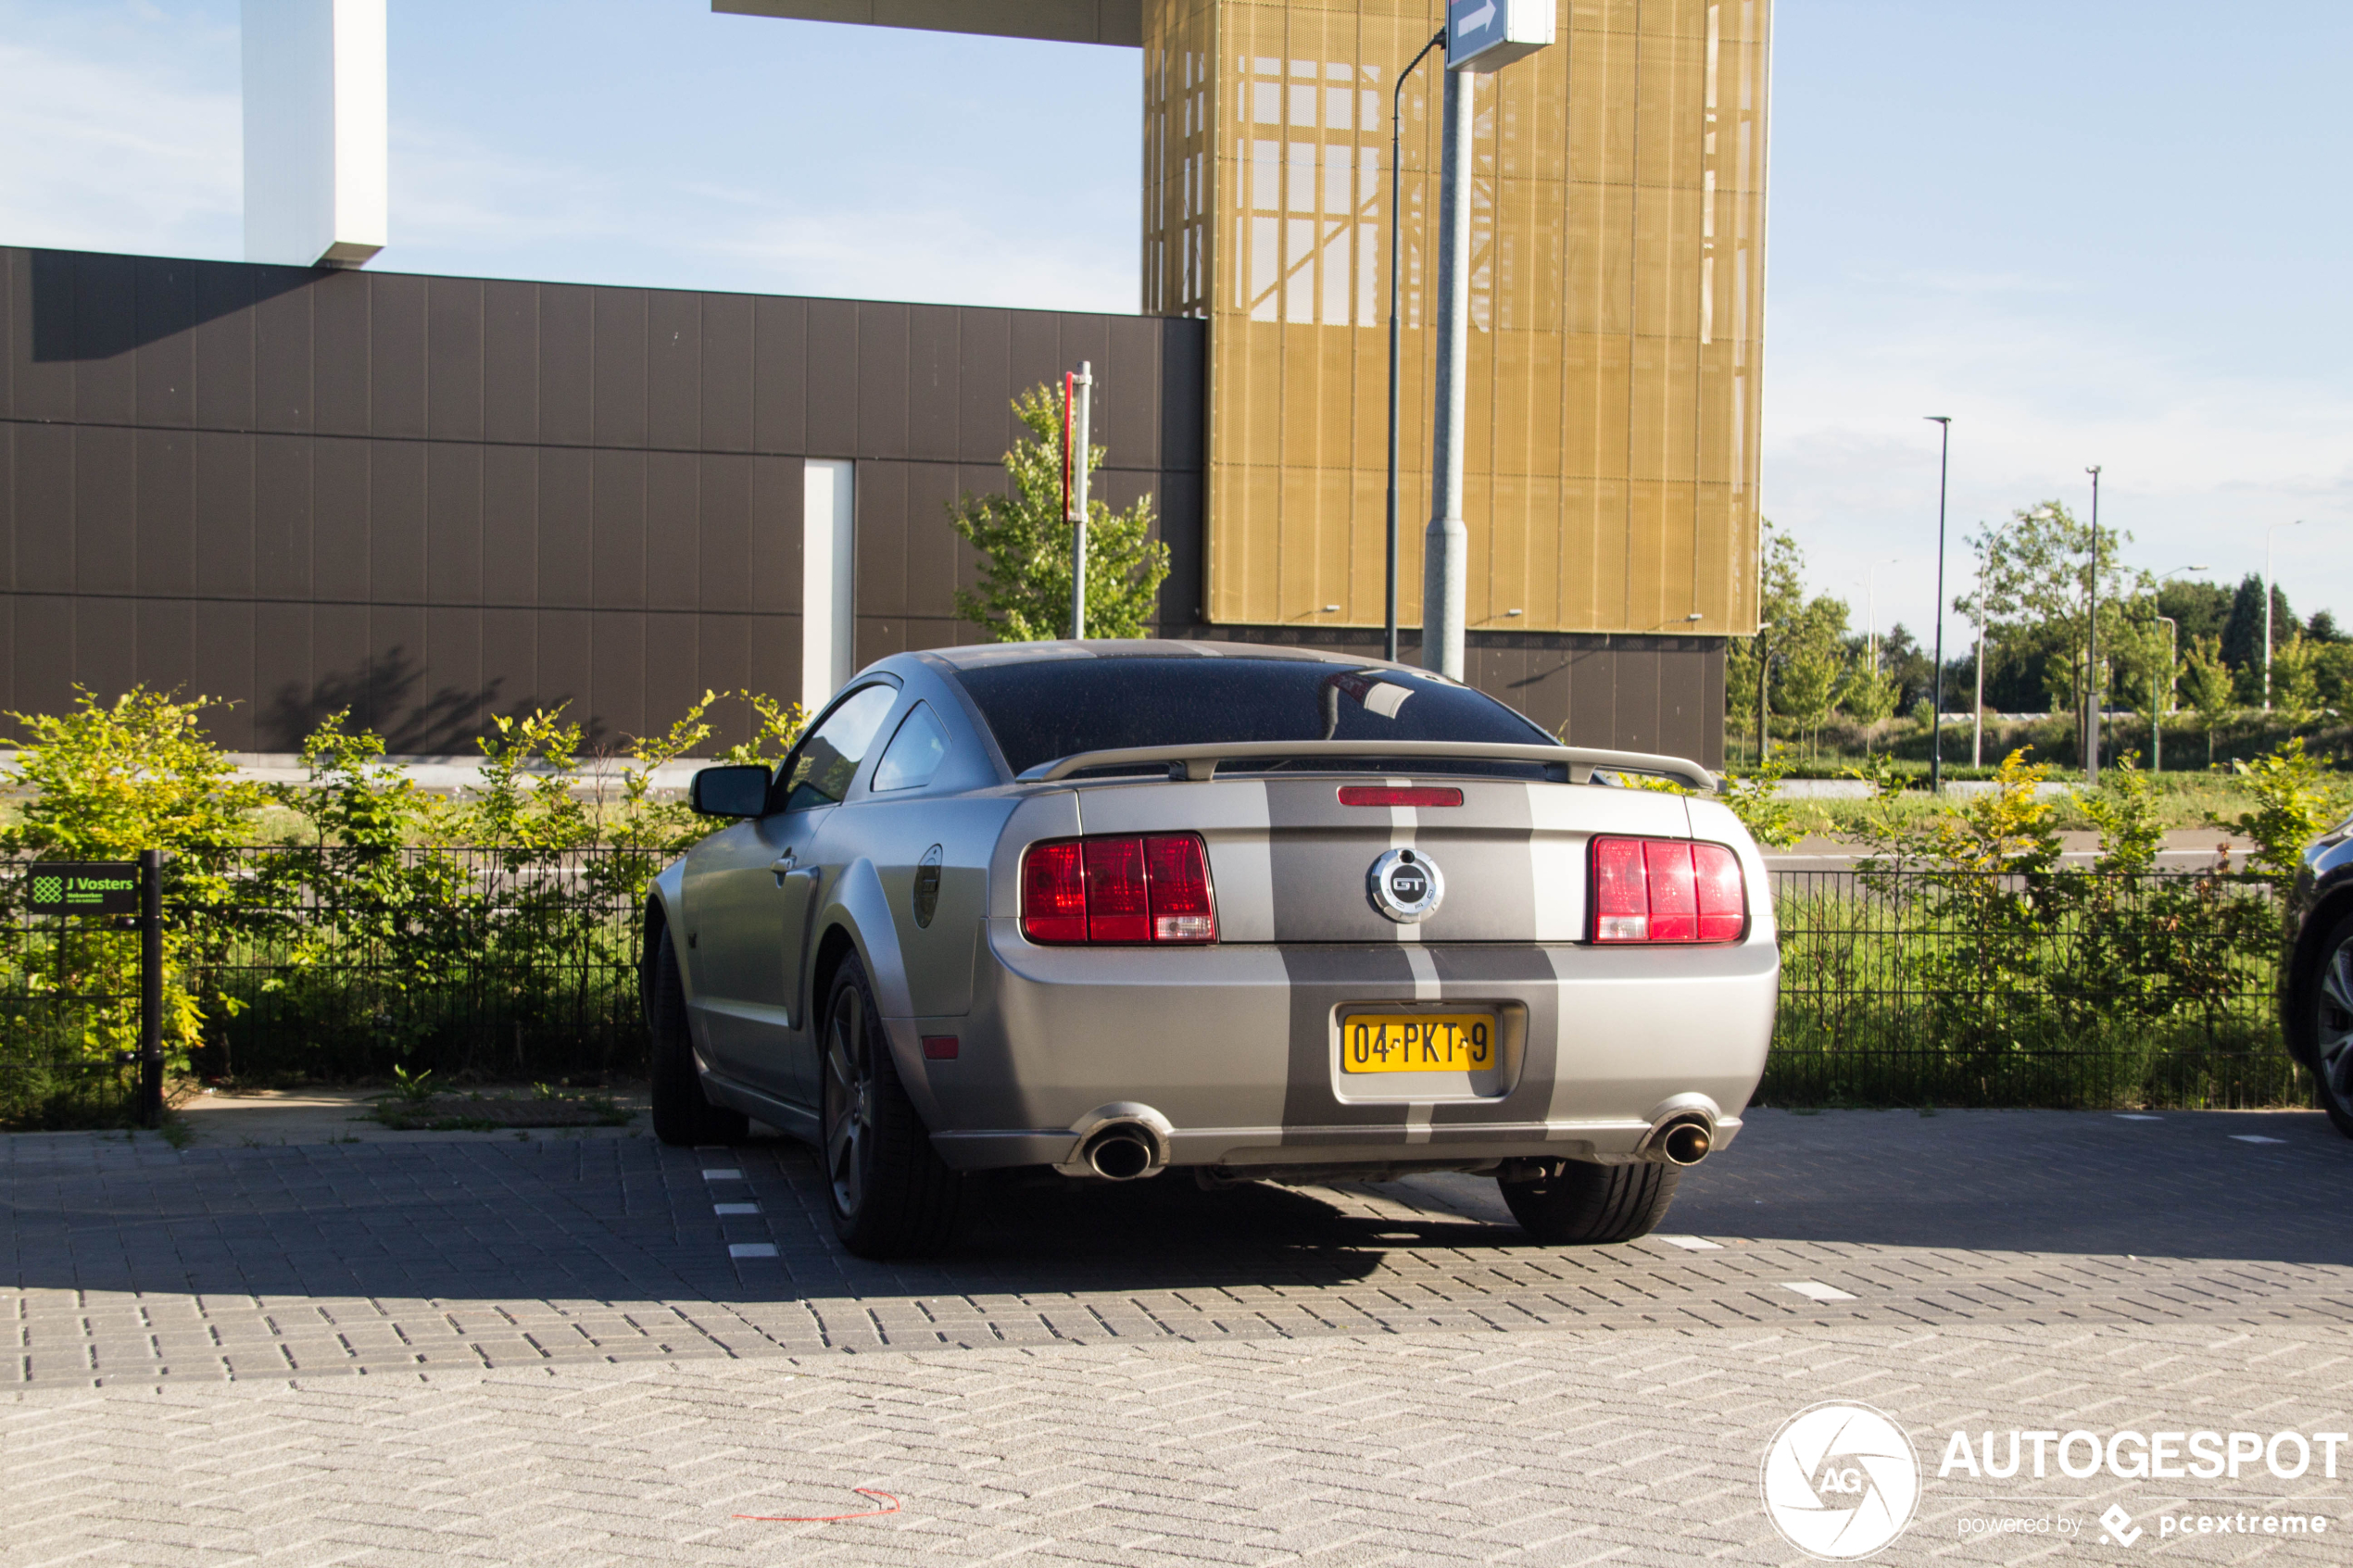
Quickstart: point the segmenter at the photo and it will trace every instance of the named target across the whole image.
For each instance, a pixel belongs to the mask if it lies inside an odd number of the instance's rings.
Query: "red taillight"
[[[1398,807],[1428,808],[1460,807],[1465,799],[1461,788],[1449,786],[1340,786],[1338,793],[1340,804],[1352,807]]]
[[[1216,939],[1214,908],[1202,840],[1195,834],[1100,835],[1035,844],[1026,853],[1023,871],[1023,933],[1030,941],[1044,944],[1209,943]]]
[[[1023,884],[1023,931],[1033,941],[1044,943],[1075,943],[1088,940],[1085,889],[1081,874],[1080,841],[1065,840],[1034,845],[1025,856]]]
[[[1688,841],[1598,837],[1592,842],[1593,940],[1602,943],[1718,943],[1739,941],[1746,927],[1745,884],[1736,855],[1726,846]]]

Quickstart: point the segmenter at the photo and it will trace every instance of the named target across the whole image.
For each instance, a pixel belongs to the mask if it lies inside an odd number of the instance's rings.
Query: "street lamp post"
[[[2152,671],[2151,745],[2152,772],[2162,772],[2161,744],[2163,720],[2170,709],[2172,684],[2178,666],[2178,621],[2157,611],[2157,599],[2153,594],[2152,609],[2154,619],[2166,624],[2169,629],[2169,651],[2165,670],[2165,680],[2161,686]],[[2209,569],[2202,564],[2183,566],[2166,572],[2158,580],[2159,586],[2176,575],[2204,572]]]
[[[2092,477],[2091,555],[2088,588],[2089,614],[2087,629],[2086,684],[2090,700],[2084,748],[2086,784],[2097,786],[2104,698],[2097,649],[2097,610],[2099,540],[2098,508],[2100,465],[2093,465],[2084,470]]]
[[[1442,29],[1428,41],[1400,73],[1392,88],[1390,227],[1389,375],[1388,404],[1388,464],[1386,503],[1386,571],[1384,658],[1393,663],[1399,659],[1399,515],[1402,253],[1402,93],[1413,72],[1433,49],[1443,49],[1447,32]]]
[[[2272,546],[2273,537],[2280,527],[2301,526],[2302,519],[2284,524],[2273,524],[2267,529],[2264,584],[2263,709],[2268,714],[2271,709],[2271,676],[2273,632],[2272,621],[2272,605],[2274,596]]]
[[[1949,429],[1951,420],[1949,416],[1924,416],[1927,420],[1940,424],[1940,480],[1934,650],[1934,665],[1932,676],[1931,792],[1941,793],[1943,637],[1944,599],[1944,589],[1946,505],[1949,471]]]

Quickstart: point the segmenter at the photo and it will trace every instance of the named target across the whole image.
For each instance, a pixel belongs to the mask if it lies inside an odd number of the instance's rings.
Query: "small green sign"
[[[140,867],[134,862],[103,862],[90,863],[45,862],[31,867],[29,912],[34,914],[77,914],[107,915],[140,913],[142,906]]]

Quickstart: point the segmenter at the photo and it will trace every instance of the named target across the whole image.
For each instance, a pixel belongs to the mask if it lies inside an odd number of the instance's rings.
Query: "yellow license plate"
[[[1347,1014],[1341,1022],[1341,1070],[1354,1073],[1486,1070],[1495,1065],[1495,1017],[1487,1012],[1368,1013]]]

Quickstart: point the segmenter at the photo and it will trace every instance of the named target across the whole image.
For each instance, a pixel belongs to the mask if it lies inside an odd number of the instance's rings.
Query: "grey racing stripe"
[[[1331,1022],[1335,1009],[1347,1002],[1413,999],[1416,993],[1413,963],[1401,947],[1353,945],[1290,945],[1280,948],[1290,982],[1290,1050],[1281,1140],[1286,1145],[1318,1142],[1316,1129],[1348,1129],[1325,1137],[1405,1143],[1409,1106],[1403,1102],[1373,1104],[1340,1101],[1332,1091]],[[1365,1129],[1388,1129],[1391,1136],[1367,1138]]]

